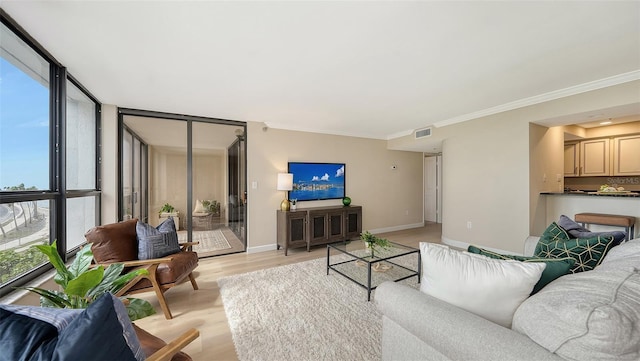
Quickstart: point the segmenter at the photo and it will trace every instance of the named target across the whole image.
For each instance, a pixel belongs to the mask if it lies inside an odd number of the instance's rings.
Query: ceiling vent
[[[420,129],[415,131],[415,139],[417,139],[431,136],[432,130],[430,127],[428,128]]]

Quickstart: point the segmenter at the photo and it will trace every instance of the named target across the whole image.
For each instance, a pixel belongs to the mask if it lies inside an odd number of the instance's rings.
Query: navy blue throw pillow
[[[60,333],[53,355],[53,359],[62,360],[81,360],[85,359],[98,360],[136,360],[123,335],[123,330],[117,315],[112,298],[110,294],[104,294],[86,309]]]
[[[136,227],[136,231],[138,242],[138,259],[142,260],[160,258],[179,252],[180,248],[174,221],[171,216],[155,228],[147,223],[137,222]]]
[[[557,224],[566,231],[571,238],[589,238],[596,237],[613,236],[613,241],[611,247],[619,245],[627,236],[626,232],[620,231],[591,232],[589,229],[583,227],[578,223],[574,221],[565,215],[561,215]]]
[[[27,360],[50,360],[53,348],[58,332],[56,327],[46,322],[0,308],[0,360],[4,361]]]

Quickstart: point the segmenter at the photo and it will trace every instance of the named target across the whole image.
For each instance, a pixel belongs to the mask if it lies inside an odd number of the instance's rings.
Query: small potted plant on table
[[[369,253],[372,260],[375,259],[375,254],[378,249],[386,249],[390,248],[391,244],[387,239],[378,237],[374,235],[367,231],[361,233],[361,238],[364,242],[366,251]],[[380,262],[373,264],[372,270],[379,272],[384,272],[392,268],[393,266]]]

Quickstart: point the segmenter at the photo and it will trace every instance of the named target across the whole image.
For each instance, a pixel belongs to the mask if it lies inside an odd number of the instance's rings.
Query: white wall
[[[530,212],[530,220],[529,235],[540,235],[545,230],[549,223],[546,220],[546,198],[540,195],[541,192],[554,192],[563,191],[564,187],[564,131],[565,127],[555,127],[549,128],[533,124],[529,124],[529,150],[530,180],[529,198]]]
[[[388,149],[409,150],[430,152],[441,145],[443,156],[443,217],[442,236],[443,242],[462,247],[472,244],[501,251],[522,253],[524,239],[530,234],[540,235],[547,224],[545,199],[539,193],[548,190],[559,190],[555,177],[558,173],[563,174],[563,139],[561,130],[535,125],[530,128],[530,123],[553,124],[565,118],[571,123],[588,120],[589,114],[601,114],[603,110],[637,104],[640,100],[640,80],[588,92],[448,126],[433,128],[431,137],[415,140],[413,134],[388,141]],[[467,221],[472,221],[472,229],[467,228]],[[542,182],[543,174],[547,174],[547,182]]]
[[[181,227],[185,227],[186,222],[185,218],[189,209],[193,209],[196,200],[216,200],[225,204],[226,200],[225,192],[226,166],[226,157],[221,154],[193,154],[193,161],[193,204],[187,204],[187,163],[186,152],[150,146],[149,151],[149,180],[150,184],[149,191],[149,223],[153,225],[159,224],[158,210],[167,202],[180,212]]]
[[[454,134],[443,142],[443,241],[456,246],[471,244],[497,249],[514,251],[518,249],[529,232],[528,191],[529,187],[528,140],[528,125],[512,121],[511,117],[504,114],[478,121],[472,121],[457,125]]]
[[[415,152],[394,151],[386,150],[386,141],[350,137],[271,129],[264,131],[262,123],[249,122],[247,131],[248,159],[248,251],[275,249],[276,235],[276,212],[285,193],[276,191],[276,180],[278,172],[287,172],[287,161],[332,162],[346,162],[346,194],[351,197],[353,205],[361,205],[363,209],[363,230],[381,231],[419,226],[423,225],[422,192],[422,154]],[[298,208],[341,203],[338,199],[331,201],[300,202]],[[252,190],[252,182],[257,182],[258,188]],[[396,170],[390,169],[393,164],[397,166]]]
[[[102,149],[101,160],[101,185],[102,189],[101,204],[101,216],[103,224],[113,223],[117,221],[118,200],[117,194],[117,187],[118,161],[117,157],[118,151],[118,142],[117,138],[118,130],[117,106],[113,105],[105,105],[103,104],[101,108],[102,112],[101,125],[102,130],[101,133]]]

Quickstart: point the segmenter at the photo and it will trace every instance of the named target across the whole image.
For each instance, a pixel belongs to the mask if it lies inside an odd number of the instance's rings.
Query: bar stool
[[[579,213],[575,215],[575,221],[579,223],[584,227],[588,224],[592,224],[614,226],[624,227],[627,235],[626,240],[633,239],[634,235],[635,221],[635,217],[631,216],[607,214],[593,213]]]

